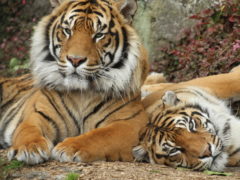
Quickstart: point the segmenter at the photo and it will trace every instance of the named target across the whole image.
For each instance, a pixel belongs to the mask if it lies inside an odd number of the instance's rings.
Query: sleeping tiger
[[[147,96],[143,100],[144,106],[149,116],[149,121],[147,125],[142,131],[139,145],[133,148],[133,153],[137,161],[147,161],[152,163],[163,164],[174,167],[184,167],[199,170],[209,169],[217,171],[221,171],[227,166],[240,166],[240,120],[233,115],[223,99],[227,100],[234,97],[240,97],[240,67],[231,73],[200,78],[185,82],[176,84],[172,83],[164,83],[153,86],[153,90],[158,90]],[[146,84],[144,90],[150,90],[150,86]]]
[[[28,164],[35,164],[47,161],[50,157],[63,162],[71,161],[82,162],[88,162],[98,160],[113,160],[130,161],[134,160],[130,149],[138,143],[140,129],[147,123],[147,115],[144,110],[141,101],[140,88],[144,81],[148,71],[148,64],[147,55],[134,29],[130,24],[137,7],[135,0],[121,0],[117,1],[111,0],[66,0],[62,2],[58,0],[52,0],[52,5],[56,6],[53,11],[39,22],[33,35],[30,54],[31,64],[31,75],[26,75],[17,79],[0,78],[1,111],[0,128],[0,145],[4,148],[9,147],[8,156],[10,160],[15,158]],[[20,84],[14,85],[20,79]]]

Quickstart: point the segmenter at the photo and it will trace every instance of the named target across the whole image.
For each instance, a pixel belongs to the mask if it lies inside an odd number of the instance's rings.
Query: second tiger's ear
[[[164,104],[168,106],[173,106],[177,105],[177,104],[179,101],[176,94],[174,93],[176,92],[170,91],[166,91],[162,98]]]
[[[50,0],[50,1],[52,8],[58,7],[63,1],[66,1],[64,0]]]
[[[130,24],[131,24],[134,16],[137,10],[137,0],[115,0],[118,8],[119,9],[121,13],[125,18],[128,22]]]

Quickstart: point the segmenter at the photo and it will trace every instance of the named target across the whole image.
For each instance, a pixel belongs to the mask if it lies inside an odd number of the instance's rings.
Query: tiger
[[[31,165],[42,163],[50,159],[54,159],[61,162],[90,162],[99,160],[114,161],[133,161],[132,148],[138,144],[140,129],[145,126],[148,120],[141,101],[140,88],[147,76],[149,67],[147,53],[136,32],[132,25],[132,20],[137,7],[137,2],[133,0],[52,0],[53,11],[41,19],[34,29],[30,52],[30,67],[31,73],[17,79],[11,78],[1,78],[0,86],[1,104],[0,135],[0,144],[2,148],[8,148],[8,160],[16,159]],[[17,85],[17,81],[22,81]]]
[[[161,164],[173,167],[182,167],[200,171],[206,170],[221,171],[228,166],[240,166],[240,143],[239,139],[240,135],[240,119],[233,115],[229,107],[227,106],[229,99],[240,97],[240,67],[234,71],[228,73],[199,78],[184,82],[176,83],[166,83],[154,84],[151,94],[143,98],[144,107],[148,113],[149,121],[147,125],[142,129],[138,146],[133,148],[133,153],[136,161],[140,161],[149,162],[155,164]],[[146,85],[143,90],[151,91],[150,86]]]
[[[0,77],[0,117],[9,107],[12,103],[16,101],[23,96],[30,90],[33,88],[33,82],[32,77],[30,74],[26,74],[19,77],[8,78]]]

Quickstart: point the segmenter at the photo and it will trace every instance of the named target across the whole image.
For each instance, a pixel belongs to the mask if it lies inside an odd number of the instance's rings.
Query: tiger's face
[[[199,170],[209,169],[214,170],[221,170],[225,166],[227,155],[224,151],[224,144],[220,138],[216,133],[214,126],[209,119],[208,111],[203,110],[200,106],[194,105],[187,105],[179,100],[174,94],[170,93],[169,94],[165,94],[160,112],[152,117],[151,117],[150,121],[141,137],[141,144],[133,149],[133,153],[137,160],[146,160],[152,163],[163,164],[174,167],[184,167]]]
[[[95,90],[101,92],[114,92],[118,93],[127,89],[135,90],[139,88],[142,80],[141,73],[137,75],[137,69],[142,64],[139,59],[140,53],[140,43],[135,32],[124,17],[120,12],[119,5],[112,1],[98,0],[65,0],[62,4],[40,22],[35,31],[32,44],[31,57],[33,73],[38,85],[61,90]],[[136,80],[135,75],[138,79]]]

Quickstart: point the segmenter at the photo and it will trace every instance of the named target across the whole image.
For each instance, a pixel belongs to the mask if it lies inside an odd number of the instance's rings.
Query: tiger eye
[[[97,33],[94,38],[97,39],[98,39],[104,36],[104,34],[102,33]]]
[[[68,28],[64,28],[64,32],[69,35],[71,34],[71,30]]]

